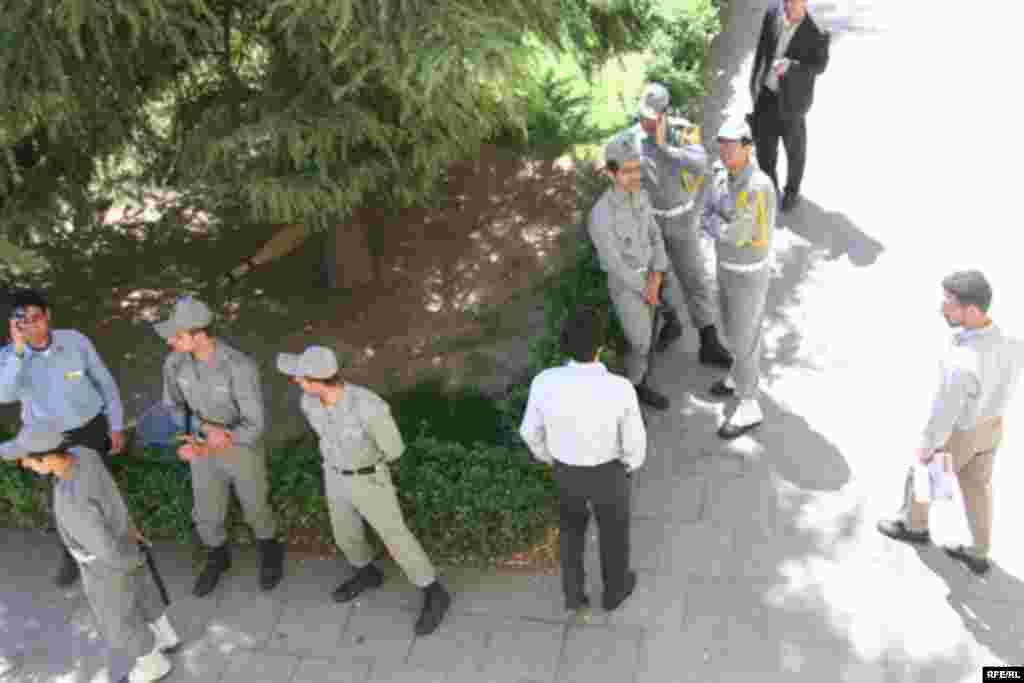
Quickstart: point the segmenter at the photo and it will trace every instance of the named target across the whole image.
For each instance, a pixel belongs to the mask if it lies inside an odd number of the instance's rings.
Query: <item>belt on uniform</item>
[[[344,476],[353,476],[373,474],[377,470],[380,462],[373,465],[360,468],[353,470],[344,469],[331,465],[332,469],[337,473]]]
[[[749,264],[737,264],[720,261],[719,264],[724,269],[735,272],[754,272],[764,267],[768,262],[768,257],[757,262]]]
[[[679,205],[670,209],[660,210],[662,209],[651,209],[652,213],[658,216],[665,217],[672,217],[681,215],[694,207],[694,200],[692,199],[684,204]]]

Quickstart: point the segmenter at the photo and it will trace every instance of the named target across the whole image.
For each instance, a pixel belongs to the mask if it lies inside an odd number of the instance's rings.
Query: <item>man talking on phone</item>
[[[69,447],[82,446],[92,449],[104,457],[123,452],[125,445],[123,426],[124,412],[116,381],[88,337],[72,329],[51,329],[50,307],[45,297],[35,289],[21,289],[13,292],[10,302],[9,331],[11,342],[0,351],[0,403],[21,402],[21,426],[30,427],[43,421],[59,426]],[[59,587],[69,586],[79,578],[79,566],[63,544],[61,565],[54,580]]]

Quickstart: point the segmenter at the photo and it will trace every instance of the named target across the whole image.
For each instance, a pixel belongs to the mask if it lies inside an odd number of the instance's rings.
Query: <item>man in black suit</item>
[[[812,103],[815,78],[825,70],[829,57],[829,35],[819,28],[807,11],[807,0],[781,0],[780,4],[766,11],[756,51],[750,82],[750,88],[754,109],[751,121],[759,166],[772,180],[778,192],[779,187],[776,172],[780,136],[787,154],[788,176],[780,209],[790,211],[798,203],[806,156],[806,115]]]

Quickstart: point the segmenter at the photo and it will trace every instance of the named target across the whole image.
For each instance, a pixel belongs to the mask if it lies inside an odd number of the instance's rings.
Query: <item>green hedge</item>
[[[501,399],[492,399],[473,388],[449,389],[435,376],[408,390],[387,396],[408,448],[393,470],[408,523],[429,554],[439,563],[486,564],[529,547],[545,538],[546,531],[557,524],[557,492],[548,469],[533,461],[516,433],[528,396],[529,381],[513,386]],[[604,277],[584,227],[587,214],[608,182],[587,163],[578,164],[578,213],[583,220],[576,228],[575,250],[568,265],[546,284],[545,331],[531,342],[531,377],[541,370],[565,362],[556,342],[564,319],[581,303],[611,309]],[[188,467],[179,461],[168,462],[154,453],[116,457],[112,468],[137,523],[148,536],[193,542],[191,515],[192,499]],[[280,516],[283,531],[319,529],[327,542],[331,539],[323,488],[321,458],[311,433],[299,441],[270,449],[268,464],[273,503]],[[710,0],[700,0],[695,7],[666,23],[658,43],[660,71],[651,74],[669,82],[679,97],[699,98],[704,46],[718,25]],[[565,85],[548,76],[539,83],[531,101],[531,127],[536,138],[548,144],[562,144],[580,125],[579,108],[585,101],[571,98]],[[11,466],[0,466],[0,518],[10,526],[35,527],[46,523],[46,485],[40,478]],[[617,370],[623,335],[617,320],[609,315],[611,346],[601,359]],[[232,538],[243,540],[249,533],[235,504],[228,515]]]

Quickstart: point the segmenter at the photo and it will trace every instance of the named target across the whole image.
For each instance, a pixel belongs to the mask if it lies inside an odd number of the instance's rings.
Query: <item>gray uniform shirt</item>
[[[700,144],[678,147],[667,144],[658,146],[653,135],[646,135],[638,123],[636,132],[642,139],[641,148],[643,156],[643,188],[647,192],[653,207],[659,210],[668,210],[687,205],[698,195],[703,183],[703,179],[708,169],[708,157],[705,148]]]
[[[385,462],[393,461],[400,457],[405,447],[400,433],[387,403],[373,392],[361,386],[346,383],[340,400],[332,406],[326,406],[316,397],[303,394],[301,401],[302,411],[318,436],[325,467],[332,466],[340,469],[353,470]]]
[[[764,262],[771,253],[776,221],[776,194],[770,178],[752,161],[736,176],[731,176],[722,162],[716,162],[712,171],[712,180],[705,196],[702,217],[703,221],[720,225],[716,249],[720,263],[742,266]]]
[[[67,548],[79,561],[93,568],[105,568],[126,571],[137,568],[142,561],[141,553],[131,533],[132,524],[127,507],[116,484],[97,453],[87,447],[75,447],[70,450],[75,456],[71,477],[67,480],[58,478],[54,490],[54,507],[58,531]]]
[[[963,330],[954,335],[951,346],[940,364],[939,383],[932,404],[931,414],[923,432],[921,448],[936,450],[943,447],[953,430],[971,430],[985,420],[1004,416],[1024,366],[1024,350],[1020,341],[1006,338],[994,323],[987,327],[974,330]]]
[[[36,351],[26,346],[23,358],[16,357],[13,343],[0,350],[0,403],[21,402],[22,424],[29,425],[41,420],[55,421],[62,432],[80,427],[103,411],[107,414],[112,431],[123,430],[123,407],[116,382],[88,337],[74,330],[51,330],[51,344],[46,350]]]
[[[215,350],[209,362],[196,360],[191,354],[173,352],[166,358],[164,366],[164,403],[175,408],[183,408],[188,404],[196,418],[223,426],[229,430],[236,445],[251,446],[258,442],[264,432],[265,414],[258,368],[249,357],[218,338],[215,344]]]
[[[592,209],[589,219],[588,231],[597,251],[602,268],[609,275],[610,285],[622,287],[642,294],[647,284],[647,274],[651,271],[665,272],[669,266],[661,230],[654,218],[648,196],[643,190],[635,193],[622,192],[613,187],[603,194]]]

